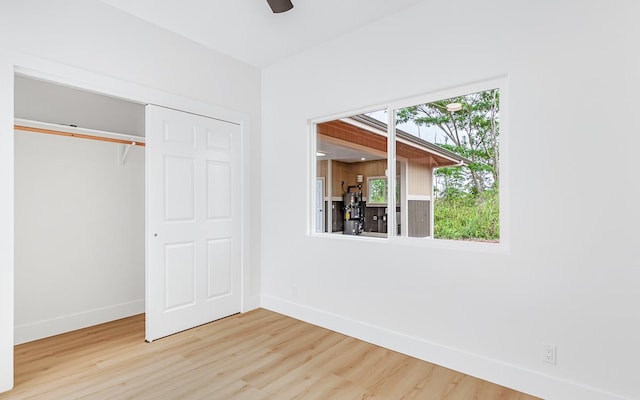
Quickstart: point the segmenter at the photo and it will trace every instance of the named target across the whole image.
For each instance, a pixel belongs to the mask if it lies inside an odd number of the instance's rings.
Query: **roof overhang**
[[[332,146],[342,146],[350,150],[350,155],[355,151],[359,151],[363,154],[362,158],[367,158],[364,153],[379,158],[385,158],[387,150],[387,125],[366,115],[358,115],[351,117],[318,124],[317,129],[319,148],[325,143]],[[432,168],[459,166],[468,165],[471,161],[455,153],[434,144],[421,139],[404,131],[396,129],[396,152],[399,157],[410,160],[416,163],[427,164]],[[356,156],[343,160],[328,153],[327,158],[331,158],[336,160],[350,162],[358,161]]]

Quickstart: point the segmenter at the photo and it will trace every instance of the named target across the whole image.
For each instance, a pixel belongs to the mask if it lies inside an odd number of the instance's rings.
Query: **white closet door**
[[[240,126],[236,124],[156,106],[148,105],[146,109],[147,179],[146,338],[150,341],[239,312],[241,308],[241,219]]]

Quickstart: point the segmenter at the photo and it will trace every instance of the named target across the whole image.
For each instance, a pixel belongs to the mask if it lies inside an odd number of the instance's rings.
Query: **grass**
[[[434,237],[441,239],[484,241],[499,241],[500,237],[499,220],[499,209],[498,192],[494,190],[489,190],[479,195],[467,194],[436,198],[434,204]]]

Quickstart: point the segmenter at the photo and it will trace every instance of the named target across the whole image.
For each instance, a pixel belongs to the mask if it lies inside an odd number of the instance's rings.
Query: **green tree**
[[[398,123],[411,121],[420,126],[435,127],[444,134],[445,142],[437,144],[471,160],[470,164],[462,168],[442,168],[437,170],[436,175],[443,184],[439,194],[443,196],[454,196],[461,193],[471,193],[480,194],[491,188],[497,189],[499,179],[499,89],[494,89],[405,108],[398,111],[396,119]]]
[[[399,110],[396,118],[398,123],[412,122],[419,126],[434,128],[442,134],[443,142],[437,144],[470,160],[469,165],[462,167],[438,168],[435,174],[436,179],[434,205],[434,237],[463,240],[482,240],[495,241],[499,240],[499,209],[498,205],[499,161],[499,90],[494,89],[419,105]]]
[[[370,192],[368,195],[368,199],[370,203],[378,203],[378,204],[387,202],[387,184],[386,179],[371,179],[369,187]]]

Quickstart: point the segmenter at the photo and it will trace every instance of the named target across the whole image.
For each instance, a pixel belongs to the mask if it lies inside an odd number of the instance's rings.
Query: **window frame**
[[[383,206],[387,206],[388,202],[388,178],[385,176],[367,176],[367,191],[366,202],[367,206],[372,206],[378,207]],[[385,191],[385,196],[387,201],[383,202],[373,202],[371,199],[371,182],[374,181],[379,181],[377,180],[384,181]]]
[[[473,251],[488,253],[504,253],[510,250],[510,221],[509,186],[508,117],[508,75],[504,75],[472,83],[438,90],[429,91],[417,96],[408,97],[368,107],[308,120],[309,132],[309,144],[308,151],[310,171],[307,187],[311,189],[308,193],[308,236],[331,238],[338,240],[357,240],[378,242],[382,240],[397,243],[415,245],[421,247]],[[399,159],[396,154],[395,116],[397,111],[403,108],[497,88],[500,93],[500,158],[499,162],[500,174],[500,190],[499,195],[500,213],[499,217],[500,233],[500,243],[492,243],[446,239],[429,239],[408,237],[398,233],[394,230],[389,230],[386,238],[376,238],[348,235],[337,235],[330,232],[315,233],[315,188],[317,155],[317,124],[381,110],[386,111],[388,116],[387,125],[387,176],[397,176],[396,163]],[[396,192],[396,180],[387,180],[387,207],[395,209],[398,203],[395,197],[388,194]],[[388,226],[397,226],[396,213],[388,213]],[[431,206],[431,214],[433,217],[433,200]]]
[[[388,176],[367,176],[367,187],[366,206],[377,207],[388,206],[389,191]],[[386,195],[387,201],[383,202],[371,202],[370,198],[371,189],[370,191],[371,184],[369,182],[373,180],[384,180],[386,188]],[[396,203],[400,203],[401,194],[397,189],[396,192]],[[396,182],[401,178],[396,175]],[[396,187],[398,186],[397,182]]]

